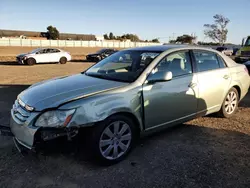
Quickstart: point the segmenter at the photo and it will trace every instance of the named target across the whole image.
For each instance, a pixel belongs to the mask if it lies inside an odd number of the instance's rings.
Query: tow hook
[[[67,134],[68,141],[72,141],[72,138],[76,136],[78,133],[79,132],[78,129],[68,129],[66,130]]]

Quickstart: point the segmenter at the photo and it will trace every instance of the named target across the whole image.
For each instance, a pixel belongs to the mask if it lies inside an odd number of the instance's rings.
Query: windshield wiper
[[[105,79],[107,79],[109,78],[105,75],[100,74],[96,74],[86,73],[85,71],[85,75],[89,76],[94,77]]]
[[[113,77],[106,74],[99,74],[89,73],[85,72],[84,74],[88,76],[99,78],[109,80],[121,82],[131,82],[129,80],[125,80]]]

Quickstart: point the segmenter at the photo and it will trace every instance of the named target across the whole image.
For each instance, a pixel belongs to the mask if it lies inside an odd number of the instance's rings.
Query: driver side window
[[[174,78],[175,77],[181,76],[183,75],[192,74],[192,67],[190,58],[189,53],[189,51],[178,51],[180,52],[175,52],[163,58],[157,66],[157,71],[168,72],[168,71],[172,72]]]

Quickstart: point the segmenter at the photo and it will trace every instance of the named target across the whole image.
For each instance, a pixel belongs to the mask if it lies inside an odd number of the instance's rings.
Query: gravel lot
[[[116,165],[108,167],[101,167],[93,164],[87,154],[88,151],[84,148],[80,151],[75,148],[72,143],[68,143],[60,142],[58,146],[53,151],[49,151],[45,154],[21,156],[17,151],[12,142],[11,138],[0,136],[0,188],[11,187],[17,188],[22,187],[28,188],[41,187],[144,187],[227,187],[249,187],[250,181],[250,91],[246,98],[241,102],[240,107],[236,115],[230,119],[222,119],[211,116],[197,119],[187,123],[143,139],[139,142],[127,159]],[[63,65],[49,65],[23,66],[2,62],[0,65],[0,125],[8,125],[9,117],[9,111],[17,95],[31,84],[38,81],[54,77],[72,74],[80,72],[92,64],[82,62],[70,63]]]

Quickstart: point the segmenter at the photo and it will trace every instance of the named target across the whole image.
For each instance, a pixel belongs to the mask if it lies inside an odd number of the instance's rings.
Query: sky
[[[250,35],[250,19],[249,14],[250,0],[158,0],[67,0],[0,0],[0,29],[24,30],[37,31],[46,31],[47,25],[54,25],[61,33],[70,33],[89,34],[102,35],[106,33],[112,32],[116,35],[121,35],[127,33],[137,34],[142,39],[147,39],[160,38],[160,41],[167,42],[169,37],[178,36],[184,34],[188,34],[195,33],[199,41],[211,41],[204,37],[203,31],[204,29],[203,25],[213,23],[213,16],[216,14],[221,14],[229,18],[230,22],[228,26],[229,33],[227,42],[240,44],[243,37]]]

